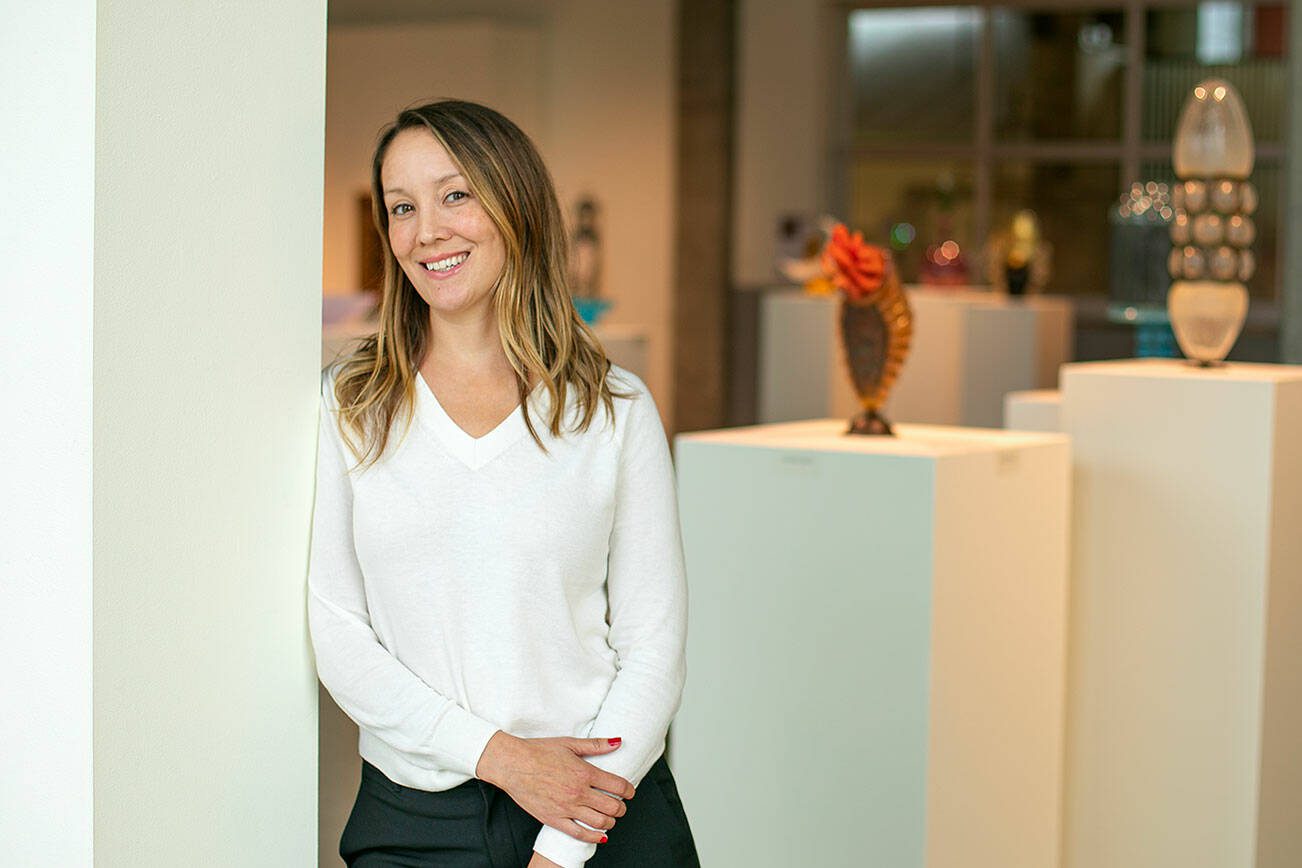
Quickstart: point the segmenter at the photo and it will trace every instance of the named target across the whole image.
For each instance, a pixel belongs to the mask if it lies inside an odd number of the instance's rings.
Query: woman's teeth
[[[463,253],[440,260],[423,264],[426,270],[431,271],[446,271],[464,262],[468,257],[469,253]]]

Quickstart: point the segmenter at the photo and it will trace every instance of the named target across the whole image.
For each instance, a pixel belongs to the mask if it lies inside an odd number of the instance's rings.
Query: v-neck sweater
[[[540,386],[529,395],[530,420],[546,451],[529,434],[520,406],[482,438],[471,437],[447,415],[422,377],[417,376],[410,428],[400,412],[383,458],[362,471],[339,435],[333,366],[323,373],[316,490],[308,586],[309,621],[319,677],[340,708],[359,725],[359,754],[398,783],[430,791],[447,790],[473,778],[482,751],[498,729],[519,737],[621,737],[618,750],[584,759],[637,785],[661,752],[684,685],[687,594],[671,459],[655,403],[640,378],[615,365],[608,376],[612,387],[633,397],[615,397],[613,421],[601,405],[586,432],[572,431],[577,405],[571,393],[561,437],[547,432],[549,394]],[[581,868],[597,847],[544,825],[533,849],[565,868]]]

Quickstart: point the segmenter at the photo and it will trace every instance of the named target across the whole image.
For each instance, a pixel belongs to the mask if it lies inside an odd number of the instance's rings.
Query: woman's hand
[[[527,867],[528,868],[562,868],[560,866],[535,851]]]
[[[491,738],[478,763],[475,776],[501,788],[522,808],[538,820],[583,841],[599,844],[627,808],[621,800],[632,798],[636,790],[627,780],[589,764],[580,757],[610,753],[619,747],[619,739],[577,738],[566,737],[521,739],[500,731]],[[593,831],[577,824],[577,820],[599,831]]]

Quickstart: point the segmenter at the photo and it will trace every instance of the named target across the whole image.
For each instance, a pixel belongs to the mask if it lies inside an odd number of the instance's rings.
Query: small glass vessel
[[[1172,327],[1179,344],[1186,357],[1200,366],[1207,367],[1221,364],[1238,337],[1245,321],[1249,302],[1248,291],[1242,283],[1214,281],[1176,281],[1171,287],[1168,296],[1168,310]]]

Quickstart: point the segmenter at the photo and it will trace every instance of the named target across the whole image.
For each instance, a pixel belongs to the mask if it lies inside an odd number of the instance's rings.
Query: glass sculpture
[[[596,201],[589,197],[583,197],[576,203],[574,227],[570,237],[570,254],[569,261],[571,289],[573,302],[582,320],[589,325],[595,325],[611,305],[611,301],[602,295],[603,268],[601,235],[598,224],[598,206]]]
[[[987,276],[995,290],[1013,297],[1042,292],[1049,279],[1052,246],[1042,238],[1038,217],[1033,210],[1023,209],[1015,214],[1006,230],[993,235],[987,246]]]
[[[1257,192],[1248,180],[1254,164],[1253,133],[1241,99],[1232,85],[1222,79],[1209,79],[1194,87],[1178,122],[1173,152],[1174,169],[1179,180],[1173,191],[1174,216],[1170,228],[1171,248],[1167,267],[1173,280],[1166,300],[1171,325],[1183,353],[1193,362],[1204,367],[1222,363],[1240,334],[1248,309],[1248,292],[1245,284],[1256,268],[1251,246],[1256,234],[1252,218],[1257,205]]]
[[[827,294],[839,290],[841,295],[840,330],[847,367],[862,410],[850,420],[849,434],[893,436],[892,428],[880,412],[907,356],[912,336],[912,313],[888,249],[866,243],[859,231],[851,234],[843,224],[835,224],[821,255],[819,273],[806,283],[807,290],[816,294]]]

